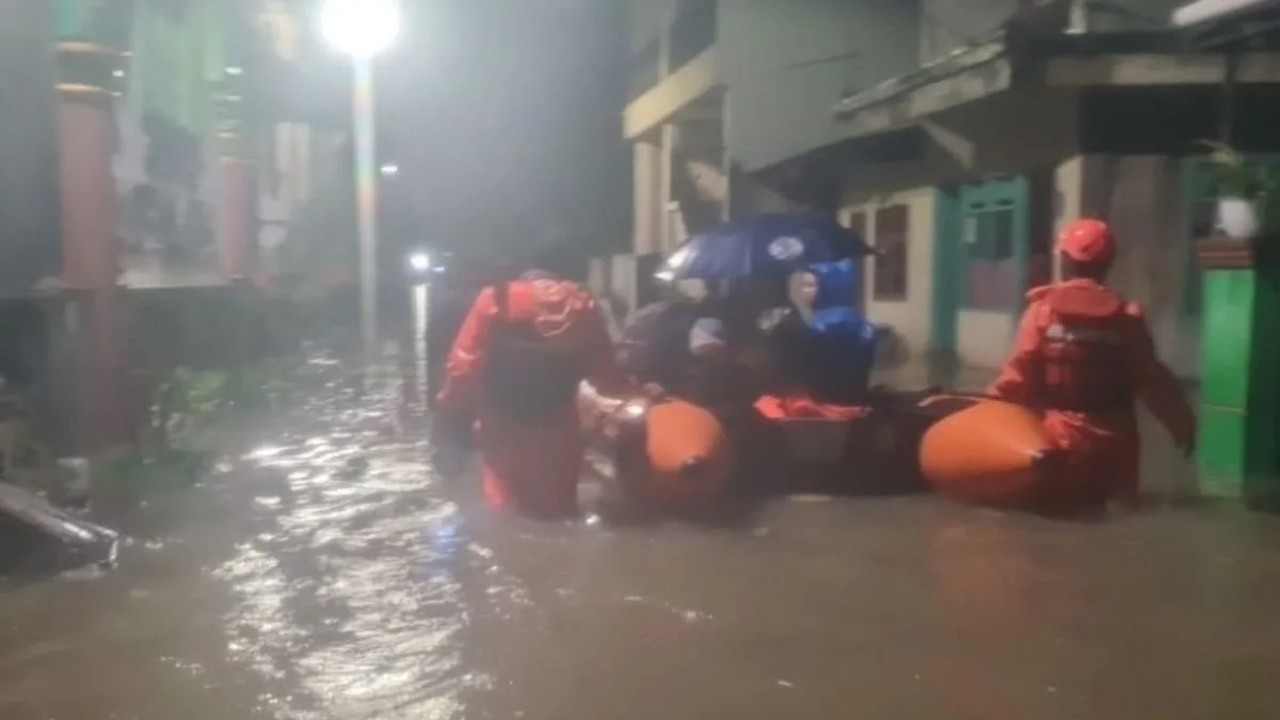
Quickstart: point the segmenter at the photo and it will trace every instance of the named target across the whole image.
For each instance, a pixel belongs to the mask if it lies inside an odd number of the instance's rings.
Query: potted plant
[[[1275,177],[1268,167],[1251,162],[1232,146],[1223,142],[1202,139],[1199,143],[1209,149],[1208,160],[1216,172],[1215,178],[1218,195],[1217,229],[1232,240],[1249,240],[1258,237],[1274,217],[1273,213],[1280,185],[1280,178]]]

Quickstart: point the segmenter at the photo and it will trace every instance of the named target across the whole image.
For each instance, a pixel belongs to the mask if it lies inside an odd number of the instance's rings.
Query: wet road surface
[[[1064,523],[959,507],[935,498],[776,502],[743,527],[716,529],[677,525],[616,530],[589,523],[541,525],[485,512],[470,480],[446,482],[431,475],[420,423],[395,372],[363,385],[335,359],[320,354],[297,370],[299,393],[280,408],[227,429],[224,461],[200,487],[113,519],[130,535],[118,570],[96,577],[44,582],[0,594],[0,717],[5,720],[488,719],[876,718],[1165,720],[1277,718],[1276,679],[1280,674],[1280,521],[1264,516],[1225,511],[1159,509],[1104,522]]]

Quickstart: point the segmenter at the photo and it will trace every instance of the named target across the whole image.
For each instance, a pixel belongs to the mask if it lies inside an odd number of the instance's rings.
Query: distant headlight
[[[423,252],[417,252],[410,255],[408,259],[410,268],[418,272],[426,272],[432,269],[432,264],[430,254]]]

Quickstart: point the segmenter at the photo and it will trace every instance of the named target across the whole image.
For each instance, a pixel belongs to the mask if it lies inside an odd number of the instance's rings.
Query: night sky
[[[622,249],[629,245],[629,153],[620,136],[620,115],[625,96],[625,4],[611,0],[406,0],[406,30],[400,46],[383,60],[378,76],[384,157],[394,157],[402,166],[399,191],[386,196],[386,212],[401,216],[403,232],[422,235],[412,241],[507,250],[532,243],[565,242]]]

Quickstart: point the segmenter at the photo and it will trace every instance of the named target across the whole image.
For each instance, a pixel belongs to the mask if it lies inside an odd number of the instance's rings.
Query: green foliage
[[[1227,143],[1210,140],[1202,140],[1198,143],[1209,150],[1208,159],[1214,172],[1213,181],[1219,198],[1235,197],[1252,201],[1264,229],[1274,229],[1280,222],[1277,214],[1280,210],[1280,172],[1274,163],[1259,162],[1244,155]]]
[[[281,378],[285,370],[266,364],[236,372],[231,377],[226,396],[227,401],[238,410],[255,410],[273,407],[279,398],[288,390],[288,386]]]
[[[115,458],[101,466],[96,473],[95,482],[100,490],[113,495],[145,494],[150,495],[160,491],[193,487],[212,467],[212,455],[208,453],[170,448],[156,457],[145,457],[138,453],[132,453]]]
[[[151,437],[153,447],[148,456],[161,457],[173,451],[174,441],[191,432],[228,404],[229,373],[218,371],[199,371],[179,366],[154,388],[150,405],[148,433]]]
[[[169,378],[158,390],[166,397],[171,415],[185,423],[210,416],[221,408],[227,400],[227,391],[229,386],[228,373],[221,371],[202,370],[198,371],[183,367],[178,367]]]
[[[1265,201],[1273,198],[1280,190],[1280,179],[1269,165],[1251,161],[1229,144],[1212,140],[1202,140],[1198,143],[1209,150],[1208,158],[1213,169],[1215,183],[1219,197],[1236,197],[1258,201]]]

